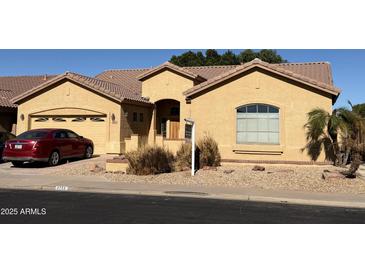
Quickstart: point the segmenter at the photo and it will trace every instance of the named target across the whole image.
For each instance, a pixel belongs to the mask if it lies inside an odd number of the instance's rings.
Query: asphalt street
[[[145,196],[133,195],[81,193],[69,192],[58,192],[11,190],[0,190],[0,223],[118,223],[122,224],[137,223],[147,224],[154,223],[248,223],[365,223],[365,209],[358,209],[331,207],[270,203],[193,198]]]

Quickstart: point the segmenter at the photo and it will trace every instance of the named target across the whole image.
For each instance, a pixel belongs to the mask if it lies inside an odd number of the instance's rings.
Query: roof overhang
[[[137,77],[138,80],[143,81],[156,75],[164,71],[168,70],[185,77],[195,81],[200,82],[206,81],[206,79],[205,78],[186,69],[173,64],[169,62],[166,62],[162,64],[145,72]]]
[[[332,95],[332,96],[336,97],[340,94],[341,90],[333,86],[322,83],[309,78],[302,75],[297,74],[277,66],[273,66],[268,63],[262,61],[256,58],[255,60],[241,65],[225,73],[193,87],[183,93],[187,98],[195,97],[197,95],[201,92],[213,87],[221,83],[253,69],[260,69],[291,80],[305,85]]]
[[[135,102],[139,104],[146,105],[150,105],[153,103],[149,102],[139,101],[119,96],[114,92],[108,91],[100,85],[94,84],[92,82],[83,80],[82,76],[70,72],[66,72],[62,74],[46,82],[45,82],[38,86],[16,97],[11,100],[12,103],[16,104],[31,97],[45,89],[51,86],[66,80],[77,84],[85,88],[89,89],[102,96],[108,98],[112,100],[120,103],[126,101],[131,102]]]

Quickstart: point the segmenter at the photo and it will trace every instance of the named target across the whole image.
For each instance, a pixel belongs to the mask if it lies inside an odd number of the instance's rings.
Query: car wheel
[[[22,167],[24,163],[25,162],[19,161],[12,161],[13,166],[16,167]]]
[[[93,148],[91,146],[87,146],[85,152],[84,158],[88,159],[92,157],[93,153]]]
[[[60,155],[57,151],[53,151],[50,156],[48,162],[49,166],[55,166],[59,164],[60,160]]]

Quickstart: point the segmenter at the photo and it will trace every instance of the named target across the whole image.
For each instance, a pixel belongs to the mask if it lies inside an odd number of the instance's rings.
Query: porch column
[[[153,145],[155,144],[156,128],[156,108],[155,106],[152,112],[151,122],[148,137],[148,143],[149,145]]]

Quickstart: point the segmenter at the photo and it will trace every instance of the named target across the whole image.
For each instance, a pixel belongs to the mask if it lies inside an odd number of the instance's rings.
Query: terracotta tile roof
[[[9,90],[6,90],[0,89],[0,107],[7,107],[16,108],[16,105],[12,104],[10,101],[13,97],[13,92]]]
[[[187,68],[178,66],[173,64],[169,62],[164,63],[145,72],[144,72],[136,78],[141,81],[149,77],[162,70],[164,70],[169,69],[185,76],[194,80],[196,80],[200,82],[207,80],[207,79],[198,74],[195,73],[191,70]]]
[[[200,75],[207,79],[207,80],[213,78],[226,72],[238,66],[236,65],[226,65],[224,66],[204,66],[190,67],[186,67],[186,69],[188,69],[195,73]]]
[[[23,93],[28,90],[33,88],[55,77],[55,75],[45,75],[41,76],[0,76],[0,106],[7,107],[17,107],[10,100],[15,97]]]
[[[269,64],[260,60],[256,60],[241,65],[213,66],[185,67],[179,67],[168,62],[154,68],[134,69],[126,69],[122,70],[118,69],[104,71],[93,78],[75,73],[69,72],[60,75],[38,76],[20,76],[0,77],[0,106],[16,107],[13,99],[23,98],[36,89],[44,87],[43,84],[49,84],[50,80],[57,78],[56,81],[63,77],[67,74],[68,78],[94,89],[118,100],[129,100],[146,103],[150,103],[147,100],[141,97],[142,83],[139,79],[143,79],[156,72],[160,69],[169,68],[177,71],[191,78],[202,80],[207,79],[183,94],[190,95],[200,89],[218,82],[222,79],[248,68],[254,64],[272,71],[308,84],[327,91],[335,95],[341,91],[335,87],[334,88],[331,69],[329,62],[291,63]]]
[[[337,88],[332,85],[332,79],[331,76],[326,76],[329,78],[323,79],[324,82],[314,79],[307,76],[293,71],[294,67],[298,70],[294,65],[271,64],[264,62],[259,59],[252,60],[253,61],[237,66],[226,72],[210,79],[209,80],[199,84],[184,92],[184,96],[190,96],[217,84],[234,76],[250,69],[254,67],[259,67],[272,72],[291,79],[305,84],[322,90],[330,93],[336,96],[340,93],[340,89]],[[311,72],[307,67],[304,71]],[[331,83],[331,84],[324,83],[326,82]],[[304,69],[298,69],[301,71]],[[291,68],[291,70],[287,68]]]
[[[263,62],[269,66],[273,70],[278,70],[282,69],[285,70],[286,74],[292,77],[297,77],[308,80],[308,82],[315,81],[316,84],[320,85],[329,86],[329,89],[333,89],[338,92],[340,90],[333,86],[332,74],[330,64],[327,62],[292,63],[271,64]],[[138,80],[138,76],[142,75],[152,70],[155,70],[155,67],[150,69],[146,68],[144,69],[129,69],[121,70],[117,69],[111,70],[107,70],[97,75],[96,78],[122,85],[137,92],[141,93],[142,85],[141,81]],[[184,67],[183,68],[192,72],[193,74],[198,75],[208,80],[218,77],[235,69],[252,63],[251,62],[240,65],[212,66]],[[205,81],[200,84],[204,85]]]
[[[147,68],[142,69],[115,69],[107,70],[95,76],[95,78],[100,79],[106,81],[113,82],[113,83],[126,86],[128,88],[141,93],[142,87],[142,82],[138,80],[138,76],[142,74],[151,70],[151,69]],[[201,66],[199,67],[183,67],[186,69],[190,70],[195,74],[200,75],[206,79],[210,79],[227,71],[237,66]]]
[[[27,91],[12,99],[12,103],[16,103],[25,98],[45,88],[62,80],[67,79],[73,81],[98,92],[109,97],[117,100],[121,102],[125,100],[130,101],[151,104],[148,100],[140,96],[140,94],[128,89],[123,86],[119,85],[99,79],[91,77],[86,76],[72,72],[66,72],[58,76]]]
[[[292,72],[312,79],[325,84],[332,85],[333,85],[332,73],[330,63],[328,62],[308,62],[306,63],[292,63],[270,64],[275,67],[276,66],[288,70]]]
[[[118,69],[108,70],[101,73],[95,76],[95,78],[106,81],[116,84],[125,86],[128,89],[132,90],[141,94],[142,86],[142,82],[137,79],[138,76],[142,73],[147,71],[151,69],[146,68],[148,69]]]

